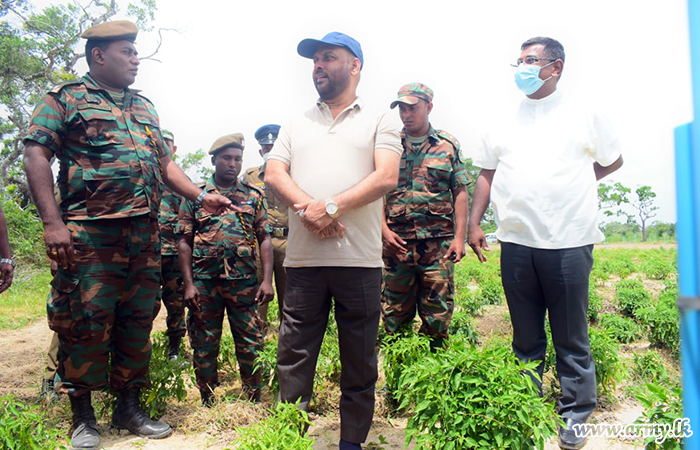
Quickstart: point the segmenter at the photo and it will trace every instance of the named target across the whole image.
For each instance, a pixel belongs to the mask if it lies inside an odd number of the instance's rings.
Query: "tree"
[[[0,15],[4,20],[0,25],[0,119],[0,136],[2,143],[0,149],[0,192],[5,192],[8,183],[14,185],[17,197],[24,207],[29,201],[28,188],[22,167],[21,157],[23,150],[22,138],[26,135],[34,105],[55,85],[61,82],[76,78],[75,64],[84,54],[76,50],[83,31],[91,26],[107,21],[120,12],[116,0],[75,0],[71,3],[50,6],[37,13],[28,0],[0,0]],[[155,0],[141,0],[139,5],[128,4],[127,15],[134,18],[140,29],[147,31],[153,28],[148,25],[153,20],[156,9]]]
[[[636,211],[641,223],[642,241],[646,243],[646,224],[649,219],[656,216],[655,211],[659,209],[653,203],[657,195],[652,191],[650,186],[645,185],[638,188],[635,192],[638,199],[630,201],[630,204],[635,207]]]
[[[598,204],[599,208],[606,217],[628,216],[622,209],[622,205],[629,203],[628,195],[631,191],[631,189],[624,186],[619,182],[612,184],[614,182],[610,181],[611,184],[606,184],[605,182],[601,182],[598,186]]]
[[[185,172],[194,177],[192,178],[195,183],[206,182],[214,172],[213,168],[204,164],[209,161],[209,155],[204,149],[197,149],[199,150],[186,154],[180,161],[178,153],[174,156],[173,160],[177,162]]]

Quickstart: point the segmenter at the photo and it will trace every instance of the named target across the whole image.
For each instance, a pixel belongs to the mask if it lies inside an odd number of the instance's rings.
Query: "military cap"
[[[219,151],[229,147],[232,147],[244,150],[244,135],[241,133],[234,133],[218,138],[213,144],[208,153],[211,155],[215,154]]]
[[[138,32],[138,28],[133,22],[126,20],[120,20],[116,21],[106,22],[90,27],[82,33],[81,37],[88,40],[102,40],[106,41],[125,40],[132,42],[135,40]]]
[[[401,87],[401,88],[398,92],[398,98],[389,106],[393,109],[400,103],[406,103],[404,104],[414,105],[422,99],[429,103],[432,102],[434,94],[432,90],[427,86],[421,83],[410,83]]]
[[[277,138],[279,132],[280,126],[275,124],[268,124],[260,127],[255,133],[255,138],[260,145],[273,144]]]
[[[164,139],[174,141],[174,137],[173,133],[166,129],[162,129],[161,131]]]
[[[321,40],[311,39],[303,39],[298,45],[297,49],[299,56],[312,59],[318,47],[322,44],[326,44],[345,48],[351,52],[356,57],[361,61],[361,68],[364,67],[363,53],[359,42],[344,33],[336,32],[330,32],[324,36]]]

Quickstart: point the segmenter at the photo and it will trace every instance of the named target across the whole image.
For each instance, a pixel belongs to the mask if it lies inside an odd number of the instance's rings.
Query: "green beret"
[[[161,132],[164,139],[174,141],[174,137],[173,133],[168,130],[164,129],[162,129]]]
[[[212,155],[223,149],[228,147],[232,147],[244,150],[244,135],[241,133],[236,133],[228,135],[218,138],[213,144],[208,153]]]
[[[138,32],[138,28],[133,22],[126,20],[120,20],[116,21],[106,22],[90,27],[82,33],[81,37],[88,40],[103,40],[107,41],[122,40],[127,40],[133,42],[136,38]]]

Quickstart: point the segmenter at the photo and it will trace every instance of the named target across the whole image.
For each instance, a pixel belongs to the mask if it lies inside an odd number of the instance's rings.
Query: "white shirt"
[[[376,170],[374,154],[377,149],[391,150],[401,155],[402,149],[397,122],[389,117],[386,112],[374,112],[369,110],[359,97],[334,119],[328,106],[320,101],[304,114],[282,126],[269,158],[279,160],[289,166],[291,178],[302,190],[316,200],[324,200],[349,189]],[[344,238],[333,238],[321,239],[306,229],[302,224],[299,216],[290,211],[289,218],[289,234],[284,267],[299,267],[338,266],[375,268],[383,266],[382,255],[381,221],[383,210],[382,198],[362,207],[343,213],[338,219],[346,227]]]
[[[594,160],[604,167],[614,163],[621,155],[620,146],[612,127],[607,119],[570,100],[558,90],[541,100],[525,98],[515,113],[504,117],[483,139],[480,157],[476,158],[475,165],[485,169],[496,169],[490,191],[497,227],[496,235],[499,240],[541,249],[555,249],[577,247],[599,242],[605,238],[597,226],[597,182],[593,167]]]

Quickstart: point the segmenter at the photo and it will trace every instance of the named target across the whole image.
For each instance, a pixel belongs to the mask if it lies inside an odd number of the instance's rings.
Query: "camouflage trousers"
[[[154,305],[160,281],[160,241],[157,221],[144,215],[132,218],[85,221],[68,221],[67,226],[71,233],[75,251],[75,263],[68,269],[59,268],[51,283],[52,289],[47,304],[49,326],[59,336],[58,367],[58,391],[74,396],[107,386],[108,382],[117,391],[133,387],[146,387],[150,385],[147,375],[151,356],[150,334],[152,326]]]
[[[386,331],[391,335],[404,326],[410,326],[417,312],[422,321],[420,332],[430,336],[446,338],[454,306],[454,263],[444,257],[453,238],[442,238],[407,240],[407,253],[395,255],[384,249],[384,284],[382,296],[382,314]]]
[[[160,297],[156,303],[154,317],[156,317],[160,308],[160,299],[167,310],[166,323],[166,335],[170,337],[182,337],[186,334],[185,307],[183,292],[182,278],[177,255],[162,255],[162,285]]]
[[[187,323],[190,342],[193,350],[193,360],[198,387],[201,391],[212,389],[218,385],[218,357],[222,332],[223,317],[226,312],[234,341],[236,356],[239,366],[243,386],[247,389],[261,388],[261,373],[253,371],[253,364],[259,353],[263,342],[262,325],[258,312],[258,306],[254,299],[258,286],[256,276],[246,280],[195,279],[194,283],[200,294],[200,310],[188,309]]]
[[[273,255],[273,272],[276,295],[279,309],[279,317],[281,318],[283,308],[284,294],[286,287],[286,282],[287,278],[286,271],[283,265],[286,253],[287,241],[286,237],[279,238],[277,237],[272,237]],[[267,327],[267,315],[269,302],[259,306],[259,312],[266,329]],[[263,279],[263,269],[258,250],[256,257],[256,262],[258,281],[261,283]]]

